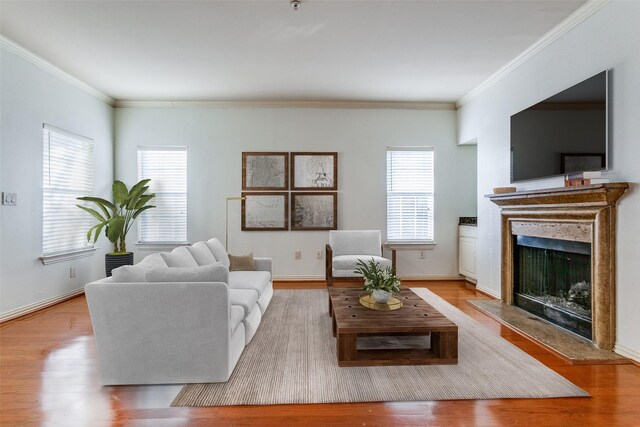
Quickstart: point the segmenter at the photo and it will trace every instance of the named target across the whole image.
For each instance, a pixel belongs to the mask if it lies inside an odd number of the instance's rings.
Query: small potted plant
[[[102,198],[89,196],[81,197],[77,199],[94,203],[100,211],[80,205],[76,205],[90,214],[100,222],[90,228],[87,233],[87,240],[95,243],[104,228],[107,239],[114,244],[114,251],[105,255],[105,264],[107,277],[111,276],[111,270],[120,266],[133,264],[133,253],[126,250],[126,236],[138,216],[144,211],[156,207],[147,204],[156,194],[146,194],[150,179],[144,179],[136,184],[129,190],[123,182],[118,180],[114,181],[112,188],[114,203]]]
[[[399,294],[400,290],[400,281],[391,267],[381,268],[373,258],[366,262],[358,260],[357,264],[358,268],[353,272],[360,274],[364,277],[364,290],[370,293],[377,303],[386,304],[389,300],[394,292]]]

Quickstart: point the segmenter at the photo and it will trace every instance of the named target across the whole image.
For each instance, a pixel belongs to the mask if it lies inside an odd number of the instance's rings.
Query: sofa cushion
[[[270,284],[271,276],[269,272],[261,271],[229,271],[229,280],[228,282],[230,289],[253,289],[261,295]]]
[[[229,255],[230,264],[229,269],[231,271],[255,271],[256,268],[253,257],[253,253],[252,252],[247,255],[239,256]]]
[[[199,266],[208,265],[216,262],[217,261],[211,252],[208,246],[203,242],[198,242],[189,247],[188,245],[187,249],[190,253],[196,262]]]
[[[144,259],[135,265],[136,266],[143,267],[147,269],[158,268],[165,268],[169,266],[166,263],[160,253],[155,253],[145,257]]]
[[[381,254],[381,234],[379,230],[339,230],[335,231],[331,230],[329,234],[329,243],[333,252],[333,256],[358,254],[380,256]]]
[[[241,324],[244,318],[244,307],[237,305],[231,305],[230,315],[229,328],[230,333],[233,334],[237,328],[239,324]]]
[[[393,266],[391,260],[377,256],[367,255],[342,255],[338,256],[333,256],[333,270],[350,270],[352,273],[357,267],[357,263],[359,259],[366,263],[372,259],[373,259],[377,262],[382,269]]]
[[[222,262],[225,267],[229,268],[230,262],[227,252],[224,247],[221,243],[217,238],[213,238],[205,242],[209,248],[211,252],[217,261]]]
[[[148,270],[148,269],[143,266],[135,265],[125,265],[120,267],[119,267],[112,270],[112,277],[114,282],[119,283],[144,282],[147,281],[145,276]]]
[[[186,247],[181,246],[174,249],[169,253],[163,252],[161,255],[168,267],[197,267],[198,265],[195,260]]]
[[[252,310],[256,307],[258,298],[258,294],[256,290],[242,289],[229,289],[229,298],[231,305],[243,306],[244,312],[244,318],[246,318]]]
[[[227,283],[228,279],[228,270],[220,263],[217,262],[208,266],[185,267],[169,267],[149,270],[146,274],[146,280],[149,282],[222,282]]]

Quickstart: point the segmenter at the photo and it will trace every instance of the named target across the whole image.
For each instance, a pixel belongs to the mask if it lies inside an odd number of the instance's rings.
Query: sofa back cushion
[[[217,262],[206,266],[186,267],[171,267],[149,270],[146,274],[146,280],[149,282],[221,282],[228,283],[228,270],[219,262]]]
[[[187,248],[183,246],[181,246],[174,249],[169,253],[163,252],[161,255],[168,267],[197,267],[198,265],[193,257]]]
[[[338,231],[329,231],[329,243],[333,252],[333,256],[346,255],[366,255],[381,256],[381,232],[378,230],[342,230]]]
[[[222,263],[226,268],[229,268],[230,262],[227,252],[224,247],[221,243],[217,238],[213,238],[205,242],[206,244],[217,261]]]
[[[143,266],[133,265],[124,265],[126,266],[121,266],[112,270],[112,277],[114,282],[119,283],[142,282],[146,282],[146,274],[149,270]]]
[[[187,247],[188,250],[196,262],[200,266],[209,265],[217,261],[211,252],[208,246],[203,242],[197,242],[191,246]]]
[[[146,282],[146,274],[149,270],[154,269],[167,268],[167,264],[159,253],[154,253],[146,257],[140,262],[132,266],[122,266],[112,270],[112,274],[113,282],[120,283],[142,282]]]

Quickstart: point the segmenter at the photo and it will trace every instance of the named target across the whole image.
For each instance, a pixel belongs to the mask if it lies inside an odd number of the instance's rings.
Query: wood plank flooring
[[[488,298],[463,282],[448,281],[444,282],[413,282],[406,285],[427,287],[495,333],[500,335],[590,393],[593,398],[519,399],[464,401],[409,402],[193,408],[172,408],[168,406],[182,386],[178,385],[101,387],[97,381],[95,346],[85,298],[79,297],[41,311],[0,325],[0,425],[5,426],[192,426],[218,425],[257,426],[373,426],[377,425],[400,426],[585,426],[640,426],[640,367],[633,365],[570,365],[538,345],[505,327],[467,304],[466,299]],[[279,283],[278,288],[324,287],[319,283]]]

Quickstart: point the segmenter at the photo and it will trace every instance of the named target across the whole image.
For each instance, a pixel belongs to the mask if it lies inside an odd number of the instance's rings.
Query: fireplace
[[[501,295],[503,303],[522,307],[539,316],[592,340],[597,347],[611,351],[615,344],[616,317],[615,308],[615,269],[616,203],[628,188],[629,183],[613,183],[587,186],[547,189],[488,195],[491,201],[501,208],[501,240],[502,244]]]
[[[592,337],[591,243],[525,236],[515,236],[513,303],[517,306],[527,311],[588,339]]]

